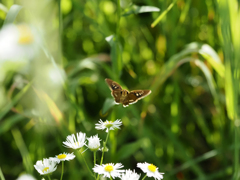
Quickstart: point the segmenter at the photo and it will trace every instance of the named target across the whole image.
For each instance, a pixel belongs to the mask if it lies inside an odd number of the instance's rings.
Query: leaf
[[[167,9],[162,12],[163,13],[159,15],[159,16],[151,25],[152,28],[156,26],[161,20],[172,8],[176,2],[176,0],[170,4]]]
[[[107,98],[104,103],[102,110],[102,114],[105,115],[103,114],[107,113],[108,110],[115,105],[115,102],[113,98]]]
[[[122,60],[121,55],[122,51],[121,48],[120,43],[115,36],[116,35],[112,35],[110,36],[109,36],[105,38],[107,42],[108,42],[111,47],[111,58],[113,71],[115,76],[118,77],[121,75],[122,67]]]
[[[11,100],[13,101],[11,101],[3,108],[2,109],[0,112],[0,120],[5,116],[8,111],[10,111],[10,110],[20,99],[27,91],[31,86],[32,84],[32,82],[28,84]]]
[[[118,160],[122,160],[127,158],[133,154],[139,149],[141,148],[143,143],[144,139],[141,139],[135,142],[124,145],[122,147],[117,154]]]
[[[1,10],[7,13],[8,12],[8,8],[1,3],[0,4],[0,10]]]
[[[38,90],[34,88],[34,90],[40,99],[44,101],[46,103],[51,114],[57,123],[63,119],[63,116],[61,112],[54,101],[48,96],[48,94],[42,91]]]
[[[133,14],[137,14],[149,12],[159,12],[160,10],[159,8],[152,6],[142,6],[132,5],[123,12],[122,16],[127,16]]]
[[[156,80],[152,89],[153,94],[157,93],[157,88],[161,87],[160,86],[173,72],[175,70],[181,65],[184,63],[196,60],[196,59],[188,56],[193,53],[198,53],[202,55],[206,58],[206,59],[212,66],[220,76],[224,76],[224,74],[223,74],[225,70],[224,66],[217,55],[217,54],[210,46],[206,44],[202,44],[194,42],[187,45],[185,49],[171,57],[168,61],[161,69],[157,76],[156,75]],[[215,97],[215,92],[211,89],[210,89],[214,97]],[[203,68],[202,64],[198,63],[201,69],[202,68]],[[155,96],[153,95],[150,97],[155,98]],[[206,73],[206,71],[203,72]],[[211,87],[209,88],[214,88],[212,87]],[[208,83],[210,82],[209,80]]]
[[[4,120],[0,125],[0,135],[10,130],[14,125],[26,117],[23,116],[18,114],[16,114]]]
[[[215,89],[216,84],[212,75],[209,69],[208,68],[202,61],[198,60],[194,60],[195,64],[201,69],[207,80],[208,85],[210,90],[212,94],[216,101],[217,99],[218,101],[216,90],[215,91],[216,87]]]
[[[213,48],[207,44],[203,44],[199,50],[199,52],[213,67],[221,77],[224,77],[225,75],[225,70],[224,66],[219,57]]]
[[[13,23],[16,18],[16,17],[21,9],[22,9],[22,6],[18,5],[12,5],[8,12],[5,20],[3,25],[5,26],[5,25]]]

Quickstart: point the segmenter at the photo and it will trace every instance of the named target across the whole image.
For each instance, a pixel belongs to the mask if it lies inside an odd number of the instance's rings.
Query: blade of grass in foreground
[[[8,8],[1,3],[0,4],[0,10],[1,10],[7,13],[8,12]]]
[[[4,176],[0,167],[0,176],[1,180],[5,180]]]
[[[151,27],[154,28],[161,20],[172,8],[176,2],[178,0],[176,0],[170,4],[167,9],[162,12],[162,14],[160,14],[158,18],[151,24]]]
[[[13,100],[9,102],[0,112],[0,122],[1,120],[11,109],[20,99],[28,90],[31,86],[32,85],[32,81],[31,83],[28,83],[16,96],[12,99]]]
[[[33,169],[33,164],[31,158],[25,143],[24,142],[21,132],[20,133],[19,129],[15,128],[12,130],[12,134],[14,138],[16,144],[21,154],[23,161],[23,163],[28,173],[32,173]]]
[[[228,117],[233,121],[234,129],[233,138],[235,143],[234,160],[234,168],[233,179],[239,179],[239,150],[235,147],[239,147],[239,127],[238,123],[239,119],[239,80],[240,76],[238,72],[239,72],[240,68],[239,60],[240,56],[239,50],[240,46],[239,33],[239,19],[240,21],[239,7],[239,1],[234,1],[222,0],[218,2],[218,8],[220,17],[222,37],[223,41],[222,43],[225,61],[226,71],[225,75],[226,77],[225,85],[226,95],[226,102]]]
[[[16,18],[16,17],[21,9],[22,9],[22,6],[18,5],[12,5],[8,12],[5,20],[3,25],[5,26],[5,25],[13,23]]]

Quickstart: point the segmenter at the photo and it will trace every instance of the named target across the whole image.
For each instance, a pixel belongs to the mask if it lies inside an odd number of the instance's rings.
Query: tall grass
[[[20,173],[26,172],[40,178],[32,166],[37,160],[58,154],[66,150],[62,145],[62,141],[68,134],[83,131],[90,135],[96,133],[94,127],[99,119],[108,120],[122,119],[123,124],[122,129],[109,134],[109,152],[104,154],[104,161],[122,162],[126,169],[134,169],[140,173],[136,166],[137,162],[149,162],[158,166],[161,172],[165,172],[164,179],[196,179],[200,180],[215,179],[239,179],[239,172],[239,73],[240,43],[239,30],[240,23],[238,6],[239,2],[234,0],[202,1],[181,0],[177,1],[128,1],[91,1],[63,0],[56,2],[43,1],[38,3],[37,7],[29,1],[9,1],[3,0],[0,9],[0,25],[23,22],[32,24],[44,31],[41,38],[44,42],[41,53],[30,65],[30,70],[26,72],[9,72],[1,83],[0,92],[7,99],[0,108],[0,156],[1,179],[16,179]],[[115,105],[105,82],[104,78],[111,78],[129,90],[140,89],[152,89],[151,95],[126,108]],[[77,156],[77,161],[72,161],[66,164],[64,178],[69,179],[89,179],[89,173],[81,156]],[[57,70],[53,82],[47,72],[53,67],[58,68],[63,67],[66,77]],[[17,89],[14,78],[19,73],[25,81],[24,87]],[[87,151],[84,154],[87,163],[91,165],[92,154]],[[57,76],[61,78],[65,85],[54,85]],[[61,170],[58,169],[54,178],[60,177]],[[99,137],[105,137],[104,133],[99,132]]]

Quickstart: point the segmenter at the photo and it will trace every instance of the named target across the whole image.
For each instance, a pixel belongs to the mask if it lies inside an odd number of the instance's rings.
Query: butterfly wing
[[[114,81],[110,79],[108,79],[106,78],[105,80],[111,91],[116,90],[122,90],[122,88],[119,84]]]
[[[131,91],[128,95],[128,100],[129,104],[133,104],[137,102],[139,100],[145,97],[151,93],[151,90],[135,90]]]
[[[106,78],[105,80],[107,84],[111,91],[111,95],[114,97],[116,104],[117,104],[121,103],[121,99],[120,101],[121,95],[122,87],[117,83],[114,81],[110,79],[108,79]]]
[[[116,104],[122,103],[123,105],[123,107],[127,107],[130,104],[136,103],[139,100],[145,97],[151,93],[151,90],[134,90],[130,92],[126,90],[123,90],[121,86],[113,80],[109,79],[106,78],[105,80],[111,91],[111,95],[114,97]]]
[[[121,98],[120,100],[121,96],[121,90],[113,90],[111,93],[111,95],[114,97],[115,101],[116,105],[117,104],[121,103]]]

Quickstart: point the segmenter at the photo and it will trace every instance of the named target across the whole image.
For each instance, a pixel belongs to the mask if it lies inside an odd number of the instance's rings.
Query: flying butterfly
[[[114,97],[116,105],[117,104],[123,103],[123,107],[127,107],[129,104],[133,104],[137,102],[139,100],[145,97],[151,93],[151,90],[136,90],[130,91],[122,89],[122,87],[116,82],[110,79],[108,79],[106,78],[105,80],[111,91],[111,95]]]

